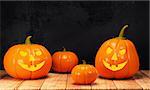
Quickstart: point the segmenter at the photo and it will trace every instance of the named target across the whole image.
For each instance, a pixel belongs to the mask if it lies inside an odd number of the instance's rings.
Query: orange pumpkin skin
[[[75,84],[90,84],[94,82],[98,76],[98,73],[96,69],[93,65],[85,64],[81,64],[76,66],[72,69],[71,75],[72,79],[73,79]]]
[[[95,65],[100,75],[101,76],[105,78],[114,78],[119,79],[124,78],[128,78],[134,75],[139,69],[139,58],[136,49],[134,45],[131,41],[124,38],[121,38],[120,37],[116,38],[110,39],[103,43],[102,45],[99,49],[96,56]]]
[[[36,44],[18,44],[20,45],[15,45],[10,48],[6,53],[4,57],[4,67],[7,73],[11,76],[15,78],[24,79],[34,79],[46,76],[48,73],[51,67],[52,61],[51,56],[47,49],[44,47],[40,45]]]
[[[55,52],[52,56],[53,63],[52,61],[53,65],[52,63],[52,69],[56,72],[63,72],[61,73],[67,72],[71,72],[72,68],[78,64],[78,58],[76,54],[70,51],[63,50],[65,51],[61,51]]]

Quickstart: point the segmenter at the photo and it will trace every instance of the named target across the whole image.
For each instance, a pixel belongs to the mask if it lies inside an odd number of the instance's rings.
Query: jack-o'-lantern
[[[64,73],[69,72],[67,73],[71,72],[72,68],[78,64],[78,58],[76,54],[74,52],[68,51],[64,48],[63,51],[59,51],[55,52],[52,56],[52,62],[53,60],[52,65],[52,69],[56,72],[60,72]]]
[[[30,41],[31,36],[28,36],[26,40],[25,44],[20,44],[12,46],[6,53],[4,57],[4,67],[7,73],[11,76],[15,78],[26,79],[34,79],[46,76],[48,73],[51,67],[52,61],[51,56],[49,52],[46,48],[41,45],[37,44],[32,44]]]
[[[100,75],[101,76],[107,78],[126,78],[130,77],[136,73],[138,71],[139,67],[139,58],[135,47],[133,43],[129,40],[124,37],[123,38],[124,31],[128,26],[129,25],[125,25],[122,29],[118,37],[111,39],[110,39],[103,43],[101,47],[99,49],[96,56],[95,65]]]

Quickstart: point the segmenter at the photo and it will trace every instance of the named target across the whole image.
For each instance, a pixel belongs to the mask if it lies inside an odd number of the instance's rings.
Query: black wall
[[[94,59],[96,55],[98,49],[102,44],[105,41],[110,38],[117,36],[121,27],[126,24],[129,24],[129,28],[126,30],[125,34],[126,38],[130,39],[134,43],[137,48],[138,53],[140,58],[141,69],[149,69],[149,2],[144,2],[140,1],[136,2],[132,1],[127,2],[123,2],[115,1],[116,2],[88,1],[83,2],[79,1],[73,2],[74,1],[62,2],[45,2],[47,1],[41,2],[12,2],[6,1],[8,2],[1,2],[1,36],[0,34],[1,42],[1,52],[0,69],[4,69],[2,64],[4,55],[8,48],[16,44],[20,43],[24,43],[24,40],[27,35],[32,35],[32,42],[44,45],[52,54],[56,51],[61,50],[63,46],[69,50],[73,51],[77,54],[79,58],[81,64],[81,59],[85,59],[89,63],[94,64]]]

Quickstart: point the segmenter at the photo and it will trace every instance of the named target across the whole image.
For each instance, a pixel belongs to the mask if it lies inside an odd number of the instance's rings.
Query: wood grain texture
[[[118,80],[113,80],[114,83],[118,90],[119,89],[128,89],[126,90],[135,89],[142,89],[142,87],[137,84],[133,78],[129,78],[131,79]]]
[[[23,80],[16,79],[9,76],[6,76],[0,80],[0,90],[7,90],[5,89],[9,90],[7,89],[12,90],[13,90],[17,88],[22,82]]]
[[[69,75],[68,73],[67,85],[66,89],[69,90],[76,90],[80,89],[89,90],[91,89],[91,85],[78,85],[74,84],[73,78],[72,80],[70,73]]]
[[[141,70],[141,72],[148,76],[150,79],[150,70]]]
[[[140,72],[139,72],[133,76],[134,80],[144,89],[150,89],[150,78],[147,78],[149,77]]]
[[[96,80],[92,85],[92,90],[105,89],[116,89],[116,87],[112,80],[101,78],[100,77],[96,79]]]
[[[77,90],[81,89],[84,90],[93,90],[110,89],[129,89],[127,90],[134,89],[143,89],[150,90],[150,84],[149,71],[147,70],[142,70],[135,74],[132,78],[121,80],[112,80],[106,79],[99,77],[97,78],[95,82],[90,85],[75,85],[73,79],[72,79],[70,74],[63,74],[49,73],[47,77],[35,80],[21,80],[13,78],[7,75],[6,75],[0,79],[0,90],[8,90],[8,89],[12,90],[16,89],[21,90],[55,90],[66,90],[64,89],[71,90]],[[1,76],[3,72],[6,73],[3,71],[1,71],[0,70]]]
[[[48,76],[48,78],[46,78],[44,83],[43,84],[41,88],[43,90],[59,90],[57,89],[61,90],[65,90],[66,86],[67,76],[67,74],[58,74],[50,73]]]
[[[43,79],[31,80],[27,80],[23,81],[17,89],[20,90],[39,90],[41,87],[45,79],[46,78],[41,78]]]
[[[6,75],[8,74],[3,70],[0,70],[0,79]]]

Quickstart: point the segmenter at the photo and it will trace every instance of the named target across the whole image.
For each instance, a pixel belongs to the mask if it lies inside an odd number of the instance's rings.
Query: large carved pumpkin
[[[25,44],[20,44],[12,46],[6,53],[4,57],[4,67],[7,73],[11,76],[15,78],[26,79],[33,79],[43,77],[47,75],[51,67],[52,61],[51,56],[47,49],[41,45],[35,44],[31,44],[30,40],[31,36],[27,37]]]
[[[135,47],[133,43],[129,40],[123,37],[124,31],[128,26],[129,25],[125,25],[122,29],[119,35],[119,37],[114,38],[110,39],[103,43],[101,47],[99,49],[96,56],[95,65],[100,75],[101,76],[107,78],[127,78],[132,76],[133,75],[138,71],[139,67],[139,58]]]

